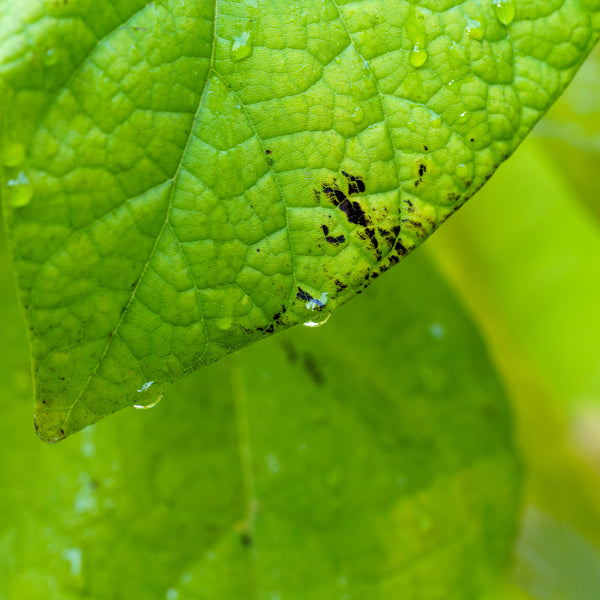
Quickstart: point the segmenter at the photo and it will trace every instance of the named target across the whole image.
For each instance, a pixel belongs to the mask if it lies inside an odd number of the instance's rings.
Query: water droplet
[[[515,0],[494,0],[494,10],[497,18],[503,25],[507,26],[511,24],[515,18],[516,10]]]
[[[440,115],[433,113],[432,113],[430,117],[430,126],[436,129],[441,128],[442,124],[442,120]]]
[[[154,381],[149,381],[145,383],[144,383],[142,387],[137,390],[138,393],[144,392],[145,391],[151,387],[154,383]]]
[[[460,163],[462,164],[458,164],[455,171],[456,175],[459,179],[466,179],[469,175],[470,170],[468,166],[466,164]]]
[[[314,310],[318,308],[322,308],[326,304],[328,300],[328,294],[329,293],[325,292],[321,294],[320,298],[311,298],[306,304],[306,308],[310,310]]]
[[[177,589],[175,588],[169,588],[166,592],[166,600],[177,600],[179,597],[179,593]]]
[[[419,68],[423,66],[426,62],[428,58],[428,54],[426,49],[420,47],[418,43],[413,46],[410,56],[410,64],[415,68]]]
[[[457,123],[461,124],[466,122],[469,118],[470,114],[466,111],[464,111],[460,113],[457,120]]]
[[[480,41],[483,39],[484,33],[482,26],[480,22],[472,19],[467,19],[467,25],[466,32],[468,36],[475,40]]]
[[[135,403],[134,408],[140,410],[147,410],[153,408],[162,400],[163,396],[162,394],[155,398],[147,404],[136,404]]]
[[[316,321],[311,320],[303,323],[304,326],[312,328],[320,327],[326,323],[329,319],[331,315],[331,313],[329,313],[325,315],[323,319]]]
[[[23,163],[25,159],[25,146],[20,143],[8,143],[3,147],[2,162],[5,166],[15,167]]]
[[[163,396],[159,391],[158,394],[155,390],[149,391],[155,383],[154,381],[147,381],[136,391],[143,396],[135,402],[134,408],[140,410],[145,410],[153,408],[159,403]]]
[[[253,50],[251,39],[251,33],[248,31],[244,31],[239,36],[235,37],[232,43],[230,53],[231,60],[235,62],[241,61],[247,58],[252,54]]]
[[[364,119],[364,113],[362,109],[359,105],[357,105],[354,110],[354,112],[350,115],[350,119],[355,123],[357,124],[361,123]]]
[[[58,62],[59,58],[59,53],[56,49],[52,48],[48,48],[42,54],[41,58],[45,65],[49,66],[53,66]]]
[[[7,181],[6,186],[8,188],[7,195],[7,201],[9,205],[15,208],[23,207],[29,204],[33,195],[33,190],[27,177],[24,172],[20,172],[16,178]]]

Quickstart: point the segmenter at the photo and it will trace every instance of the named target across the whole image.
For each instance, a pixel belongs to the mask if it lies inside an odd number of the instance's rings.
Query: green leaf
[[[154,402],[163,385],[275,331],[303,322],[323,319],[420,243],[488,179],[567,84],[597,38],[600,22],[600,0],[429,0],[418,7],[403,1],[244,0],[236,2],[169,0],[147,4],[146,0],[1,1],[0,6],[0,79],[2,191],[22,302],[26,309],[34,366],[38,433],[45,441],[57,440],[127,405]]]
[[[122,410],[107,428],[94,426],[56,447],[39,444],[25,429],[29,409],[26,342],[19,329],[10,325],[19,319],[17,304],[4,294],[0,304],[2,328],[0,355],[16,376],[0,380],[0,436],[4,445],[0,475],[0,598],[73,600],[77,598],[210,600],[375,598],[379,599],[479,600],[503,573],[516,523],[519,471],[513,446],[506,398],[477,332],[435,270],[422,254],[333,316],[328,325],[318,330],[298,329],[260,343],[173,386],[167,402],[148,411]],[[8,279],[6,260],[0,260],[0,275]]]

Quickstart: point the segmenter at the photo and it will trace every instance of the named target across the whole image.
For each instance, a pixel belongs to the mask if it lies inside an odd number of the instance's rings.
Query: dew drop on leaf
[[[147,410],[155,407],[162,400],[163,396],[162,394],[161,394],[148,404],[136,404],[135,403],[134,408],[140,410]]]
[[[464,111],[460,113],[457,120],[457,123],[461,124],[466,122],[469,119],[470,115],[467,111]]]
[[[413,46],[410,56],[410,64],[415,68],[419,68],[423,66],[426,62],[428,58],[428,53],[423,47],[422,49],[418,43]]]
[[[456,176],[460,179],[464,179],[468,177],[470,172],[470,171],[469,167],[465,164],[461,163],[461,164],[457,165],[455,172]]]
[[[146,410],[155,407],[163,397],[162,390],[158,389],[154,386],[155,381],[148,381],[141,386],[137,391],[140,396],[136,401],[133,408],[140,410]]]
[[[480,22],[469,18],[467,25],[466,31],[468,36],[473,39],[479,41],[483,40],[484,32],[482,26]]]
[[[316,320],[310,320],[302,324],[306,327],[314,328],[319,327],[320,327],[326,323],[329,319],[331,315],[331,313],[329,313],[324,316],[324,318]]]
[[[364,119],[364,112],[360,106],[356,105],[354,112],[350,115],[350,119],[356,124],[360,124]]]
[[[230,53],[231,60],[235,62],[241,61],[247,58],[252,54],[253,50],[251,39],[251,34],[249,31],[245,31],[235,38],[232,43]]]
[[[515,0],[494,0],[494,11],[497,18],[502,24],[508,26],[514,20],[516,11]]]
[[[24,172],[20,172],[15,179],[9,179],[6,184],[7,189],[6,196],[7,203],[14,208],[18,208],[23,207],[29,204],[33,195],[33,190],[27,177]]]

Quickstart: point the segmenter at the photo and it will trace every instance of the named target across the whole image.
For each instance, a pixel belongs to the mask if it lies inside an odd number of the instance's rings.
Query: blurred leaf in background
[[[370,599],[474,600],[491,591],[507,566],[519,512],[519,466],[511,439],[511,421],[506,397],[476,329],[426,256],[421,252],[338,312],[320,329],[296,329],[258,344],[194,375],[169,390],[167,399],[150,411],[128,410],[53,447],[39,443],[30,426],[31,385],[28,373],[28,353],[14,293],[1,295],[2,354],[6,376],[0,382],[2,461],[0,469],[0,600],[145,599],[299,600]],[[3,281],[12,281],[5,254],[0,265]]]
[[[435,235],[428,247],[479,324],[511,394],[517,417],[519,445],[525,457],[528,507],[524,516],[521,536],[516,546],[513,580],[535,600],[591,600],[600,597],[600,362],[600,278],[600,229],[592,214],[600,211],[597,175],[600,164],[600,86],[599,55],[597,50],[563,97],[482,192]]]

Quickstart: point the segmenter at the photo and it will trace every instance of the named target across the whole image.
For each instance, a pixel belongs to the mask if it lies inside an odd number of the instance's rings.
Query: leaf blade
[[[414,248],[485,182],[562,90],[597,38],[597,6],[577,3],[520,3],[513,21],[473,2],[434,3],[431,9],[391,1],[380,4],[338,2],[295,4],[242,2],[231,6],[202,1],[144,4],[134,1],[99,7],[90,2],[51,9],[32,0],[17,7],[5,3],[0,61],[3,66],[3,156],[17,143],[26,145],[25,164],[3,166],[3,194],[22,298],[30,321],[40,437],[51,442],[140,399],[139,390],[157,395],[160,386],[269,334],[336,309]],[[77,32],[85,41],[80,47],[72,41]]]

